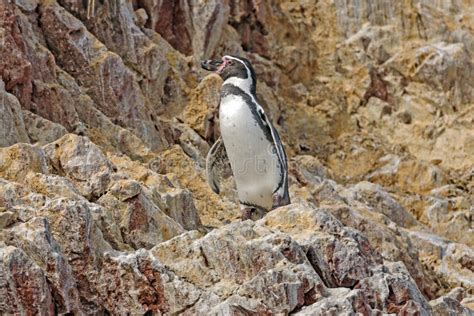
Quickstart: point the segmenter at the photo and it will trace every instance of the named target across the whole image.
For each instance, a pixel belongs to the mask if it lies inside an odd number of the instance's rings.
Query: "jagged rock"
[[[50,287],[42,269],[34,263],[34,262],[23,250],[10,246],[0,248],[1,261],[0,270],[0,296],[3,300],[0,304],[0,312],[11,314],[17,313],[32,314],[54,314],[55,306]]]
[[[232,312],[235,308],[256,312],[260,311],[289,313],[307,305],[315,304],[312,308],[323,306],[328,302],[344,305],[354,301],[354,311],[366,310],[397,311],[409,308],[414,308],[426,315],[430,307],[402,264],[391,264],[380,266],[380,257],[371,249],[366,240],[355,232],[343,227],[341,223],[323,210],[301,205],[283,207],[272,212],[268,216],[256,223],[249,221],[228,225],[203,236],[196,232],[190,232],[154,247],[151,251],[166,267],[172,270],[180,277],[200,287],[205,287],[225,301],[214,308],[213,313]],[[344,284],[350,286],[355,284],[350,278],[355,278],[359,280],[353,293],[347,288],[330,289],[326,286],[340,287]],[[388,294],[369,304],[365,303],[377,297],[377,290]],[[315,217],[313,227],[307,227],[308,220]],[[275,300],[270,299],[269,292],[276,294]],[[354,260],[361,264],[355,267],[350,264]],[[246,296],[247,300],[243,301],[239,298]],[[316,228],[322,232],[314,234]],[[377,284],[381,289],[373,288]]]
[[[113,170],[113,166],[107,159],[100,149],[91,142],[87,138],[74,135],[75,134],[68,134],[55,142],[44,146],[44,150],[48,158],[55,173],[62,176],[67,176],[70,180],[74,182],[81,194],[89,199],[100,197],[107,189],[110,183],[110,177]]]
[[[410,311],[410,313],[416,312],[422,315],[429,315],[430,307],[425,298],[418,288],[404,265],[399,262],[384,265],[374,271],[374,275],[360,282],[355,288],[362,289],[366,296],[368,305],[390,313],[401,313]]]
[[[123,174],[125,177],[129,177],[141,182],[147,188],[140,187],[140,190],[144,190],[147,197],[154,204],[162,211],[185,229],[189,230],[202,228],[200,216],[192,195],[189,190],[183,188],[182,184],[177,181],[172,181],[167,176],[159,174],[151,169],[157,169],[148,165],[150,169],[137,162],[131,161],[128,159],[119,159],[119,157],[114,157],[111,159],[117,166],[119,174]],[[132,185],[136,188],[135,193],[138,189],[135,181]],[[125,183],[132,183],[130,180],[126,180]],[[150,165],[154,165],[154,160],[152,160]],[[130,196],[130,192],[126,195]]]
[[[445,282],[444,286],[449,287],[464,286],[469,289],[473,288],[472,276],[473,272],[471,267],[474,254],[471,248],[463,244],[454,243],[435,235],[428,233],[414,231],[409,233],[409,236],[415,246],[420,250],[419,252],[422,262],[428,266],[431,270],[435,272],[442,281]]]
[[[394,261],[402,261],[424,294],[431,298],[434,295],[435,287],[434,281],[423,268],[418,258],[418,251],[412,247],[408,233],[404,231],[386,216],[380,213],[376,213],[366,207],[371,203],[360,205],[352,203],[351,207],[349,201],[343,197],[344,189],[333,182],[326,180],[314,189],[313,196],[315,202],[321,206],[325,207],[339,220],[345,225],[358,230],[367,237],[369,241],[379,252],[385,260]]]
[[[324,314],[329,314],[356,313],[367,314],[371,312],[376,312],[377,310],[372,310],[365,301],[365,298],[361,290],[351,290],[347,288],[330,289],[330,295],[311,305],[304,307],[294,315],[305,316]]]
[[[142,192],[137,183],[132,182],[117,184],[121,186],[115,189],[112,187],[111,192],[100,197],[96,202],[101,205],[106,209],[112,210],[112,215],[119,229],[124,242],[130,245],[135,249],[142,248],[150,248],[163,241],[167,240],[184,232],[183,227],[174,221],[155,205],[146,193]],[[131,184],[135,184],[135,191],[134,193]]]
[[[5,91],[5,83],[0,79],[0,99],[1,97],[0,108],[1,117],[0,124],[0,146],[5,147],[12,145],[18,142],[29,142],[28,136],[21,108],[21,106],[15,96],[10,94]]]
[[[184,121],[202,137],[206,137],[208,133],[212,133],[212,140],[217,139],[214,129],[218,125],[217,114],[220,98],[220,88],[222,84],[222,80],[217,76],[213,75],[209,75],[203,79],[193,92],[193,94],[188,104],[183,113]],[[213,129],[210,131],[207,129]]]
[[[227,2],[211,1],[203,5],[196,1],[184,2],[172,2],[160,1],[156,2],[144,1],[139,3],[150,14],[146,26],[161,34],[172,46],[182,53],[188,55],[195,55],[198,60],[211,56],[220,38],[220,34],[223,27],[227,22],[229,7]]]
[[[219,226],[223,223],[227,223],[233,220],[240,218],[240,212],[237,205],[224,196],[220,196],[214,193],[209,187],[205,179],[204,170],[195,166],[199,165],[185,154],[181,147],[175,146],[159,155],[160,161],[165,162],[160,173],[164,173],[168,174],[171,181],[177,181],[182,186],[188,189],[193,195],[194,201],[200,217],[203,224],[210,226]]]
[[[4,179],[20,182],[30,173],[41,173],[45,174],[49,173],[49,168],[45,152],[40,148],[28,144],[18,143],[10,147],[0,149],[0,173]]]
[[[311,264],[320,274],[326,285],[330,287],[352,287],[359,281],[370,276],[375,265],[382,263],[382,258],[370,245],[368,240],[356,231],[345,227],[324,209],[316,209],[312,206],[295,204],[290,207],[280,208],[271,212],[262,220],[266,226],[288,234],[302,246]]]
[[[163,134],[163,128],[159,122],[154,122],[153,117],[158,117],[158,113],[145,99],[133,72],[127,68],[121,58],[111,52],[92,35],[87,30],[83,24],[60,6],[54,3],[42,6],[41,24],[49,45],[54,53],[60,66],[67,71],[86,89],[88,94],[95,102],[99,110],[123,127],[128,127],[152,148],[163,148],[167,146],[167,141]],[[79,70],[84,68],[91,68],[87,73]],[[62,29],[68,32],[57,32]]]
[[[413,215],[408,212],[399,204],[386,192],[379,186],[369,182],[359,182],[359,183],[340,194],[347,199],[351,205],[356,206],[358,202],[370,207],[373,211],[382,213],[393,221],[398,225],[402,227],[409,227],[415,225],[416,221],[413,216]],[[351,201],[357,201],[354,203]]]
[[[255,300],[266,298],[264,305],[275,312],[289,312],[306,303],[304,299],[312,301],[321,294],[325,287],[319,276],[311,267],[302,248],[288,236],[280,233],[271,233],[268,229],[247,221],[228,225],[218,230],[213,231],[202,238],[196,233],[188,233],[161,244],[152,249],[152,253],[162,262],[179,276],[201,287],[205,287],[223,299],[227,298],[233,293]],[[274,292],[279,299],[268,299],[269,292]]]
[[[313,184],[314,185],[320,184],[322,181],[330,176],[328,169],[324,167],[320,161],[316,158],[312,156],[307,155],[303,155],[294,157],[290,162],[290,174],[292,170],[297,180],[297,181],[305,185]]]
[[[463,288],[454,288],[451,292],[444,296],[438,298],[438,299],[430,301],[429,304],[431,305],[433,313],[436,315],[471,315],[472,311],[468,308],[463,306],[461,302],[463,299],[465,294]]]
[[[49,228],[49,223],[46,218],[36,217],[29,221],[15,226],[7,232],[6,243],[26,251],[31,259],[44,271],[51,287],[51,293],[54,297],[55,302],[54,307],[58,312],[62,312],[81,311],[81,306],[79,299],[79,291],[73,277],[71,267],[66,259],[63,255],[59,246],[54,239]]]
[[[67,131],[62,125],[52,122],[30,112],[23,110],[23,117],[25,124],[26,129],[31,143],[35,144],[44,145],[48,143],[52,142],[58,139],[67,134]]]

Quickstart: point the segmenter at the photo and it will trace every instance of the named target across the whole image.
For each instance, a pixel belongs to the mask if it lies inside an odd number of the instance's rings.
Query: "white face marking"
[[[245,79],[234,77],[229,78],[224,81],[223,85],[227,84],[231,84],[236,86],[243,90],[247,94],[251,95],[250,89],[252,85],[252,79],[250,70],[243,61],[237,58],[227,55],[226,55],[222,58],[231,59],[244,65],[245,68],[247,72],[247,78]]]

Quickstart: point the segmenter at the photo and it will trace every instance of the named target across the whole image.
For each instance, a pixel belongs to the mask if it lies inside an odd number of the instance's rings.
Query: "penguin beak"
[[[215,72],[215,73],[219,74],[222,72],[226,65],[226,61],[224,60],[206,60],[201,62],[201,67],[206,70]]]

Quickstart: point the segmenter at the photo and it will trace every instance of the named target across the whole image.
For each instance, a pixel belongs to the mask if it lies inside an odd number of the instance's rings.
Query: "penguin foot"
[[[244,221],[248,219],[252,219],[252,213],[253,215],[256,211],[256,208],[254,207],[241,207],[241,211],[242,217],[241,216],[242,221]]]
[[[265,209],[254,205],[249,205],[241,204],[240,208],[241,210],[242,217],[242,221],[249,219],[256,221],[264,217],[268,210]]]
[[[273,210],[279,207],[287,205],[291,203],[289,196],[287,194],[285,195],[280,195],[279,193],[275,193],[272,198],[272,206],[271,210]]]
[[[273,198],[272,206],[272,210],[278,208],[280,205],[281,207],[282,201],[282,197],[278,194],[274,194],[272,200]]]

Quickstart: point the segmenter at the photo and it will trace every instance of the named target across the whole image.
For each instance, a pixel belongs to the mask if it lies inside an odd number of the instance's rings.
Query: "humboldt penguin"
[[[288,174],[287,157],[278,133],[259,104],[256,97],[256,74],[251,64],[247,59],[240,57],[227,55],[218,60],[207,60],[200,63],[203,69],[217,73],[224,81],[221,89],[219,111],[219,119],[221,136],[211,148],[207,156],[206,165],[208,183],[215,193],[219,193],[219,169],[225,163],[221,162],[227,157],[230,163],[237,189],[243,220],[261,218],[267,212],[277,207],[289,204],[290,200],[288,189]]]

